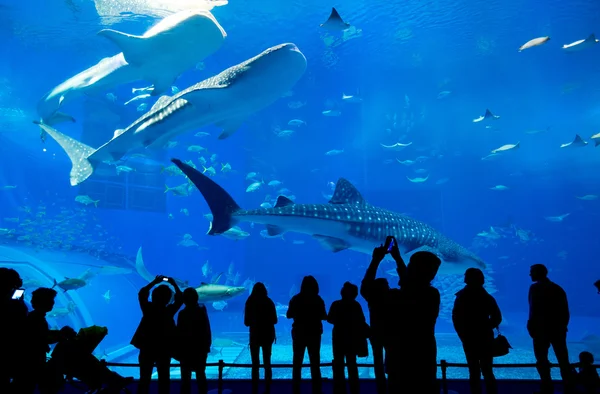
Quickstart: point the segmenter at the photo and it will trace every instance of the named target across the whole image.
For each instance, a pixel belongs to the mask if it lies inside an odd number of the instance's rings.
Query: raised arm
[[[168,278],[168,283],[173,287],[175,291],[174,300],[173,304],[171,306],[171,311],[173,312],[173,316],[180,309],[183,304],[183,294],[177,283],[172,277]]]
[[[372,259],[365,273],[365,275],[361,283],[360,292],[361,296],[368,302],[369,302],[371,295],[371,290],[374,282],[376,278],[377,271],[380,263],[384,259],[387,252],[386,247],[382,245],[374,248],[372,255]]]
[[[150,290],[154,287],[154,286],[163,281],[164,276],[160,275],[157,275],[153,281],[149,283],[145,286],[141,288],[138,294],[138,298],[140,306],[142,310],[143,313],[149,303]]]
[[[401,256],[398,245],[398,243],[394,237],[394,243],[391,251],[390,254],[395,261],[396,263],[396,270],[398,274],[399,280],[398,285],[401,286],[402,284],[403,278],[405,278],[406,269],[406,265],[404,261]]]

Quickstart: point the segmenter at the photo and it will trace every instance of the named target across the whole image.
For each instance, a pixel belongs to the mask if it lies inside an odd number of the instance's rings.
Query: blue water
[[[599,156],[590,137],[600,131],[600,80],[597,76],[600,45],[572,54],[563,53],[561,46],[589,36],[600,23],[600,4],[592,1],[550,2],[377,2],[348,1],[329,4],[318,2],[234,1],[211,10],[228,35],[223,46],[195,69],[188,70],[173,84],[181,90],[282,42],[294,42],[307,57],[308,68],[291,93],[250,117],[230,139],[219,140],[214,126],[180,135],[174,148],[144,152],[151,165],[126,163],[135,170],[109,179],[94,175],[80,186],[69,186],[70,161],[51,137],[43,144],[35,125],[37,101],[53,87],[102,59],[118,53],[117,47],[95,33],[105,27],[138,35],[177,9],[140,1],[123,2],[109,10],[103,1],[24,1],[0,0],[0,230],[0,265],[13,266],[26,278],[51,287],[53,279],[81,276],[87,269],[108,266],[129,269],[129,274],[95,275],[84,288],[59,294],[58,308],[75,301],[76,310],[50,321],[52,325],[104,325],[111,331],[97,351],[111,360],[130,361],[137,357],[126,349],[140,317],[136,293],[147,282],[135,272],[136,253],[141,246],[147,271],[176,277],[197,286],[223,271],[222,284],[265,282],[274,301],[286,305],[305,274],[315,275],[327,305],[336,299],[345,280],[359,283],[371,257],[354,251],[328,252],[306,234],[286,233],[283,240],[262,238],[263,225],[239,224],[250,236],[239,241],[207,235],[209,207],[196,189],[186,198],[163,193],[165,184],[172,188],[186,181],[183,176],[167,177],[158,170],[173,157],[196,162],[217,153],[215,180],[244,208],[255,208],[284,186],[298,203],[326,203],[338,178],[343,177],[353,183],[369,203],[421,220],[479,255],[488,264],[487,281],[505,316],[505,330],[516,350],[499,362],[534,362],[525,329],[529,265],[542,262],[550,268],[550,277],[567,290],[572,316],[569,338],[573,343],[597,331],[597,300],[593,283],[600,275],[595,259],[600,200],[575,198],[600,194]],[[74,99],[65,107],[78,122],[58,125],[59,131],[97,147],[144,113],[122,104],[136,95],[130,90],[150,85],[139,80],[93,96]],[[246,293],[228,301],[222,312],[209,305],[213,334],[223,345],[210,360],[248,362],[246,329],[241,322]],[[465,360],[447,318],[462,277],[439,276],[435,283],[442,293],[444,307],[436,328],[440,335],[440,359],[458,363]],[[290,324],[281,317],[273,362],[291,362]],[[354,28],[353,35],[320,29],[333,5]],[[262,186],[257,192],[247,192],[249,172],[257,172],[256,181],[282,181],[279,187]],[[492,160],[481,160],[494,149],[519,142],[521,148]],[[600,342],[570,345],[573,360],[584,347],[600,357]],[[517,52],[527,40],[548,35],[552,40],[541,46]],[[590,142],[584,148],[559,148],[577,135]],[[504,370],[502,377],[535,377],[535,371]],[[322,359],[330,361],[330,327],[326,326]],[[473,123],[487,109],[500,116],[497,120]],[[413,144],[399,152],[390,152],[381,147],[399,142]],[[99,201],[98,207],[74,201],[79,194]],[[342,93],[361,96],[362,103],[342,102]],[[188,233],[199,247],[177,246]],[[414,160],[421,155],[427,158],[409,167],[395,160]],[[133,185],[150,187],[148,196],[137,195]],[[199,154],[186,151],[191,144],[209,149]],[[289,138],[277,137],[276,130],[295,130]],[[323,110],[340,110],[341,116],[326,117]],[[429,176],[425,183],[411,183],[406,179]],[[300,127],[286,125],[293,118],[307,123]],[[202,267],[207,261],[213,273],[203,276]],[[558,223],[544,218],[570,214]],[[193,135],[200,130],[212,134],[202,139]],[[245,372],[231,370],[230,377],[247,376]],[[221,172],[223,163],[230,163],[232,172]],[[338,156],[325,155],[333,149],[344,151]],[[497,185],[507,186],[509,190],[490,190]],[[496,237],[484,236],[491,226]],[[146,172],[154,173],[151,187]],[[151,106],[157,98],[143,100]],[[451,92],[438,100],[441,91]]]

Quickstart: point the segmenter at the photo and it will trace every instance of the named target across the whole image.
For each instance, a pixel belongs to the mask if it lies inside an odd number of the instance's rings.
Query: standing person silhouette
[[[368,352],[367,338],[368,334],[368,328],[361,304],[355,299],[358,295],[358,287],[350,282],[345,282],[341,291],[341,299],[333,302],[329,311],[327,321],[333,325],[332,336],[334,393],[343,394],[347,393],[346,386],[344,364],[347,364],[350,392],[352,394],[359,394],[360,390],[359,374],[357,364],[357,356],[366,356]]]
[[[0,324],[0,338],[2,341],[2,350],[0,353],[0,393],[9,393],[11,388],[11,379],[15,377],[16,367],[19,364],[14,361],[18,358],[19,347],[23,340],[21,335],[23,331],[27,317],[28,311],[22,297],[14,300],[13,296],[17,290],[22,287],[23,282],[20,276],[16,270],[4,267],[0,267],[0,316],[2,316],[4,321]]]
[[[276,340],[275,325],[278,321],[276,309],[274,302],[268,297],[268,293],[265,285],[258,281],[253,287],[252,292],[245,303],[244,320],[245,326],[249,327],[249,341],[252,364],[252,394],[258,394],[260,359],[260,351],[262,348],[265,380],[265,393],[269,394],[271,386],[272,378],[271,357],[273,344]]]
[[[185,308],[179,312],[177,323],[177,338],[178,352],[180,359],[181,381],[181,394],[191,394],[191,384],[192,372],[195,372],[199,394],[207,394],[206,365],[212,342],[210,321],[208,315],[207,310],[204,304],[199,304],[199,297],[197,291],[191,287],[183,290],[183,301]]]
[[[560,367],[560,371],[564,386],[564,393],[569,394],[573,392],[573,371],[570,364],[566,340],[570,315],[567,296],[562,287],[547,278],[548,270],[543,264],[535,264],[530,267],[530,276],[533,283],[530,287],[528,299],[529,303],[529,318],[527,324],[527,329],[533,341],[534,352],[536,359],[536,365],[541,381],[541,394],[549,394],[554,392],[550,369],[550,363],[548,357],[549,348],[552,346]]]
[[[494,329],[498,327],[502,320],[502,315],[494,297],[488,293],[484,287],[485,279],[483,272],[476,268],[470,268],[465,271],[464,279],[465,287],[457,293],[452,313],[452,319],[455,330],[462,342],[469,370],[469,380],[471,394],[478,394],[482,393],[480,380],[483,373],[487,394],[497,394],[498,390],[493,370],[493,351]]]
[[[157,366],[159,394],[170,394],[170,363],[174,348],[176,332],[174,317],[183,303],[181,290],[173,279],[158,275],[155,279],[139,291],[138,298],[142,313],[141,321],[131,341],[132,345],[139,349],[140,377],[137,394],[148,394],[154,366]],[[160,283],[169,283],[175,290],[174,302],[170,304],[174,292],[167,286]],[[155,285],[159,285],[152,292],[152,301],[149,301],[150,291]]]
[[[292,331],[293,349],[293,371],[292,376],[293,394],[300,394],[302,364],[305,352],[308,351],[309,356],[312,381],[312,390],[313,394],[321,394],[322,386],[320,366],[320,358],[321,338],[323,331],[322,321],[327,319],[327,313],[323,299],[319,295],[319,288],[318,283],[314,277],[309,275],[304,277],[301,286],[300,292],[292,297],[289,303],[287,314],[287,319],[293,319]]]

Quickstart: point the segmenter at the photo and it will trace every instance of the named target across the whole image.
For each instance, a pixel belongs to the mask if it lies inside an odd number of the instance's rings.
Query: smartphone
[[[13,300],[19,300],[23,297],[25,290],[26,289],[16,289],[13,294],[12,297]]]
[[[167,277],[165,277],[161,280],[168,282],[169,280],[169,278]]]
[[[390,253],[392,250],[394,246],[395,241],[394,238],[392,238],[389,245],[387,249],[387,253]]]

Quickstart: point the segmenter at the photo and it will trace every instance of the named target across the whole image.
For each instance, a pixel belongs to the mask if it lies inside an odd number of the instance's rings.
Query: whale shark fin
[[[274,208],[278,208],[287,206],[295,204],[294,203],[294,202],[286,196],[280,195],[278,197],[274,206]]]
[[[364,199],[356,187],[344,178],[340,178],[337,183],[334,193],[329,203],[332,204],[346,204],[365,205],[366,203]]]
[[[142,64],[145,60],[153,55],[151,50],[150,41],[140,36],[136,36],[110,29],[104,29],[98,32],[98,35],[105,37],[117,45],[123,53],[125,60],[131,65],[138,66]]]
[[[335,253],[350,248],[351,245],[342,239],[316,234],[312,236],[319,241],[323,247]]]
[[[61,112],[54,112],[50,117],[46,118],[43,120],[44,124],[51,126],[53,126],[60,123],[66,122],[70,122],[74,123],[76,122],[75,118],[71,116]]]
[[[589,35],[586,39],[586,41],[596,42],[596,40],[595,33],[593,33]]]
[[[236,224],[236,219],[232,215],[241,209],[232,197],[219,185],[207,176],[185,163],[178,159],[170,159],[188,178],[202,194],[210,208],[213,218],[208,235],[218,235],[224,233]]]
[[[53,138],[63,149],[66,152],[72,163],[72,168],[70,174],[70,185],[75,186],[81,183],[91,176],[94,170],[93,164],[88,160],[91,155],[97,151],[95,149],[80,142],[68,136],[61,133],[55,129],[47,125],[37,121],[33,122]]]
[[[266,225],[266,229],[269,236],[276,236],[281,234],[285,232],[286,231],[282,228],[274,225]]]
[[[600,146],[600,139],[596,139],[594,140],[595,142],[595,146],[596,148],[599,144]]]
[[[217,137],[220,141],[229,137],[237,131],[241,126],[245,119],[246,118],[233,118],[229,119],[216,123],[215,125],[223,129],[221,134]]]
[[[155,103],[151,108],[150,111],[153,111],[158,108],[162,106],[168,102],[171,98],[170,96],[166,95],[162,95]]]

